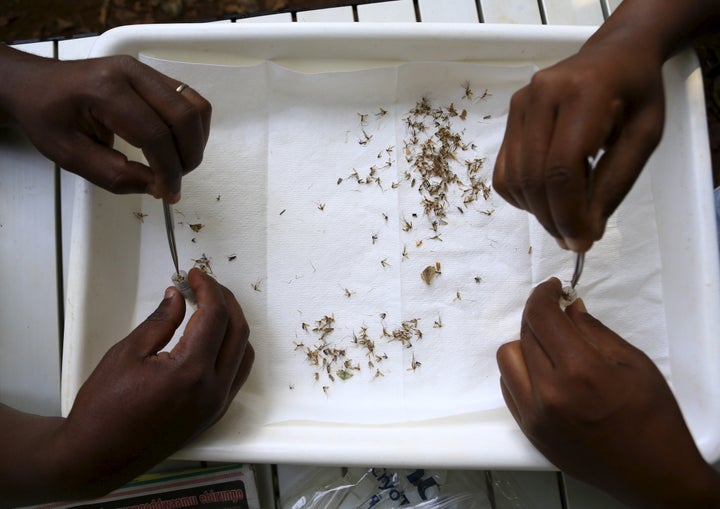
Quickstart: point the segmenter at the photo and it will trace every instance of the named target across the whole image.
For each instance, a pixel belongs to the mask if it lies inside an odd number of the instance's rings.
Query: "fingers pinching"
[[[182,322],[185,310],[185,302],[174,287],[170,287],[165,291],[164,298],[154,312],[124,340],[134,346],[140,356],[145,357],[155,354],[167,345]]]
[[[585,353],[590,346],[583,339],[574,323],[568,317],[559,305],[562,294],[562,286],[558,278],[551,278],[533,289],[526,303],[522,318],[522,328],[532,333],[532,337],[539,345],[552,362],[553,366],[561,366],[566,359],[577,359]]]
[[[204,364],[214,366],[228,328],[230,319],[230,314],[221,285],[211,277],[197,268],[192,268],[188,274],[188,281],[196,296],[197,309],[190,318],[184,332],[183,336],[173,350],[174,355],[187,359],[194,359]]]

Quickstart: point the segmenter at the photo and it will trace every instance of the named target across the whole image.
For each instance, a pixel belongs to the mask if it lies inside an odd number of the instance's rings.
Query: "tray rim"
[[[473,420],[425,425],[383,426],[379,447],[367,447],[352,436],[368,426],[324,425],[320,423],[265,426],[263,430],[237,428],[252,435],[251,441],[240,445],[219,440],[207,434],[175,455],[178,459],[195,459],[297,464],[414,466],[466,468],[553,468],[520,432],[506,408],[496,413],[497,421],[483,427],[483,435],[479,436]],[[188,44],[188,40],[177,42],[182,37],[192,39],[192,44],[218,48],[228,43],[252,40],[258,42],[271,41],[276,45],[288,44],[293,41],[342,40],[353,44],[368,40],[394,42],[409,45],[430,40],[435,44],[448,44],[488,42],[527,45],[535,49],[522,54],[525,60],[554,60],[559,55],[541,55],[543,51],[556,52],[558,47],[568,48],[579,47],[596,28],[524,25],[360,23],[352,24],[326,23],[279,23],[275,24],[211,24],[143,25],[116,28],[101,35],[92,48],[91,57],[119,54],[137,55],[141,48],[167,48]],[[66,338],[62,383],[62,413],[67,416],[80,383],[72,377],[72,369],[78,353],[72,340],[77,330],[77,316],[87,292],[73,260],[78,258],[78,250],[87,249],[89,239],[83,237],[83,230],[89,228],[90,218],[83,217],[82,209],[89,205],[94,188],[82,181],[76,195],[72,244],[77,256],[71,257]],[[701,313],[702,320],[714,331],[720,331],[720,324],[712,313],[720,308],[717,270],[707,276],[711,282],[701,281],[706,311]],[[698,444],[705,457],[712,462],[720,456],[720,430],[709,436],[704,434]],[[454,455],[425,450],[410,452],[406,446],[405,432],[412,429],[413,441],[432,443],[434,449],[453,450]],[[707,139],[707,131],[698,121],[696,113],[692,111],[691,135]],[[703,96],[696,79],[688,82],[687,96]],[[482,451],[467,443],[457,448],[456,436],[482,444]],[[720,347],[709,344],[706,353],[713,358],[720,360]],[[698,65],[691,55],[684,55],[680,66]],[[716,253],[702,258],[701,263],[707,266],[718,259]],[[720,403],[708,409],[711,417],[720,417]],[[717,240],[714,234],[699,240],[706,246]],[[709,158],[703,149],[698,158],[701,167]],[[720,381],[719,375],[702,378],[705,383]],[[700,200],[706,200],[699,184],[694,192]],[[455,60],[467,60],[466,54],[459,54]],[[338,440],[344,440],[344,449],[338,450]],[[441,439],[438,434],[454,439]],[[708,394],[720,394],[717,389]]]

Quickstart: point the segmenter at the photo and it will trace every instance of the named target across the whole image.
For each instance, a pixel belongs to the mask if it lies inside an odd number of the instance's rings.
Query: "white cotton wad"
[[[571,305],[578,297],[576,290],[570,286],[565,286],[562,290],[562,295],[559,302],[560,306],[563,310],[567,307]]]
[[[187,276],[187,272],[183,271],[178,272],[180,273],[175,273],[170,277],[174,285],[180,292],[189,303],[194,306],[196,305],[196,297],[193,290],[190,285]]]

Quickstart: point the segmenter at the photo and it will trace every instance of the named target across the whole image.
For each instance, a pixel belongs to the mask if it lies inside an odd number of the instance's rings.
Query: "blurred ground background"
[[[68,37],[79,34],[100,33],[110,28],[126,24],[203,21],[251,16],[274,12],[305,10],[322,7],[366,3],[368,1],[330,0],[126,0],[0,0],[0,31],[4,42],[33,39],[44,39],[56,37]]]
[[[11,43],[21,41],[54,39],[90,34],[97,34],[117,26],[142,23],[194,22],[247,17],[276,12],[287,12],[345,5],[376,2],[381,0],[149,0],[142,1],[135,0],[0,0],[0,42]],[[703,68],[710,140],[716,186],[720,183],[720,33],[695,46]]]

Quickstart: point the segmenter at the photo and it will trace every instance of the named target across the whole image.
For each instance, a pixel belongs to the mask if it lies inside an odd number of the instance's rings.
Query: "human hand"
[[[493,186],[512,205],[532,213],[561,246],[577,252],[587,251],[603,234],[607,220],[628,193],[660,139],[664,121],[664,97],[661,74],[662,58],[639,42],[622,38],[618,40],[590,42],[577,54],[535,74],[530,84],[513,95],[505,135],[494,169]],[[591,174],[588,158],[594,158],[602,148],[605,153]]]
[[[180,82],[164,75],[128,56],[121,56],[75,61],[58,61],[36,57],[5,48],[0,53],[5,69],[9,68],[6,78],[3,107],[14,117],[36,147],[46,156],[65,168],[110,191],[117,193],[145,192],[173,203],[180,199],[181,177],[199,165],[209,135],[211,106],[202,96],[191,88],[176,92]],[[112,147],[115,134],[142,150],[149,165],[131,161]]]
[[[167,344],[182,321],[185,310],[185,301],[175,288],[170,288],[156,311],[127,337],[110,349],[81,388],[61,432],[63,446],[61,450],[67,452],[63,465],[67,472],[95,491],[92,495],[104,493],[142,473],[206,430],[223,415],[248,376],[254,359],[254,351],[248,341],[249,329],[240,306],[230,291],[199,270],[193,268],[187,276],[197,298],[197,309],[190,319],[179,343],[169,352],[159,352]],[[74,486],[73,479],[68,479],[67,486]]]
[[[582,300],[577,300],[564,311],[558,306],[562,291],[560,282],[553,278],[534,289],[527,301],[522,320],[520,339],[501,346],[497,354],[501,377],[501,389],[509,409],[523,432],[537,449],[558,468],[577,478],[601,488],[636,507],[718,507],[720,500],[720,478],[701,456],[689,432],[675,398],[662,375],[650,359],[587,313]]]

